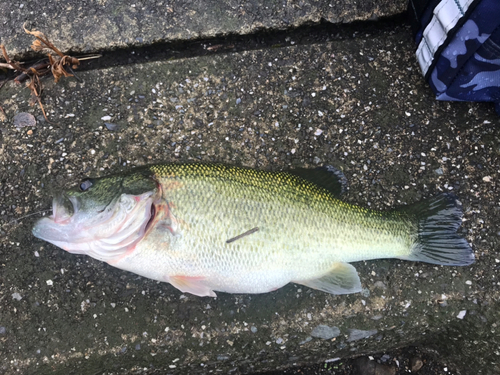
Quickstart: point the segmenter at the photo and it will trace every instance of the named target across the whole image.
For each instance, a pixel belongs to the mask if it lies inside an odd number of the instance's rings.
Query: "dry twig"
[[[5,117],[5,112],[2,106],[0,104],[0,110],[3,114]],[[2,81],[0,85],[0,89],[3,87],[6,81],[5,79],[4,81]]]
[[[44,34],[38,31],[30,31],[24,28],[25,32],[32,35],[36,38],[31,47],[35,51],[40,51],[49,50],[48,56],[51,70],[56,83],[62,76],[66,77],[73,76],[73,74],[67,72],[64,67],[66,65],[70,66],[75,70],[80,63],[78,58],[63,54],[54,44],[52,44]],[[50,52],[51,49],[56,55]]]
[[[28,68],[23,67],[19,62],[10,59],[4,46],[0,44],[0,49],[4,58],[7,63],[0,63],[0,68],[6,68],[15,70],[21,73],[13,80],[19,84],[27,80],[26,86],[31,90],[33,102],[38,102],[45,119],[50,123],[48,119],[41,101],[41,94],[43,90],[40,77],[45,75],[51,72],[56,83],[63,77],[75,76],[73,71],[80,63],[80,59],[64,54],[42,33],[36,30],[30,31],[23,27],[25,32],[36,37],[31,47],[35,52],[47,52],[48,60],[40,61]],[[101,56],[99,55],[88,57],[84,59],[97,58]],[[69,73],[66,69],[70,70]]]

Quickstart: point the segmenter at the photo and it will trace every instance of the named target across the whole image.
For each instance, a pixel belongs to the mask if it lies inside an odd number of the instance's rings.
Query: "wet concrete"
[[[43,102],[52,124],[45,122],[38,107],[29,106],[29,91],[9,82],[0,92],[4,115],[0,124],[0,262],[0,370],[5,374],[132,373],[243,373],[270,370],[419,343],[435,349],[466,373],[498,374],[499,281],[497,276],[499,231],[498,170],[500,149],[498,117],[490,104],[436,102],[421,77],[414,56],[409,28],[401,26],[388,30],[365,32],[316,44],[291,46],[139,64],[79,73],[82,83],[70,78],[55,84],[46,78]],[[36,216],[15,220],[50,207],[52,191],[73,185],[86,175],[102,175],[149,163],[195,160],[222,162],[273,170],[329,164],[342,168],[350,183],[344,200],[379,210],[409,204],[447,190],[459,195],[465,212],[461,232],[473,246],[477,260],[474,266],[459,268],[391,260],[356,263],[364,290],[358,295],[334,296],[293,284],[264,295],[233,295],[220,293],[216,299],[195,297],[82,256],[74,256],[32,237],[30,231]],[[13,118],[19,112],[31,112],[38,120],[35,127],[15,128]],[[338,332],[338,336],[318,336],[317,331]]]

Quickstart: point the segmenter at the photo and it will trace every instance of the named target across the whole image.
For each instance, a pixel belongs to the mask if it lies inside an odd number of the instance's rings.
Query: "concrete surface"
[[[80,73],[81,83],[70,77],[55,84],[49,79],[44,80],[44,106],[53,124],[45,122],[38,107],[29,106],[29,90],[8,82],[0,92],[0,102],[4,110],[0,124],[0,372],[7,374],[132,374],[161,372],[170,374],[201,373],[245,373],[280,368],[416,344],[433,348],[467,374],[494,374],[499,372],[499,263],[499,120],[491,104],[436,102],[421,77],[415,60],[409,28],[400,26],[393,29],[359,33],[327,42],[130,65]],[[385,260],[356,263],[365,291],[356,295],[334,296],[292,284],[275,292],[261,295],[233,295],[220,293],[217,299],[186,296],[167,284],[160,284],[111,267],[87,257],[71,255],[31,236],[30,229],[38,215],[17,219],[50,208],[52,191],[73,185],[86,175],[101,175],[148,163],[195,160],[212,161],[271,169],[332,164],[342,168],[351,185],[345,200],[379,210],[410,203],[449,190],[460,196],[465,212],[461,232],[474,247],[478,262],[468,268],[444,267],[393,260]],[[31,112],[38,120],[35,127],[15,128],[13,118],[19,112]],[[118,125],[110,131],[104,122]]]
[[[74,53],[85,53],[124,47],[141,46],[162,42],[175,41],[182,41],[234,34],[247,34],[264,30],[286,29],[308,24],[319,24],[322,20],[333,23],[344,23],[390,16],[405,12],[407,0],[332,0],[328,1],[316,0],[254,0],[250,1],[230,0],[195,0],[133,1],[109,0],[53,1],[14,0],[0,2],[0,44],[6,45],[13,58],[25,58],[30,51],[31,37],[24,33],[23,24],[29,29],[43,30],[63,50],[70,50]]]

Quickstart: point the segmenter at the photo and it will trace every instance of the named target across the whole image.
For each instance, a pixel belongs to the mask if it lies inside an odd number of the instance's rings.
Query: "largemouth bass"
[[[170,283],[181,291],[200,296],[216,296],[215,291],[234,293],[262,293],[272,291],[292,282],[334,294],[356,293],[362,289],[357,270],[348,262],[385,258],[394,258],[454,266],[464,266],[475,262],[472,248],[456,232],[461,223],[462,212],[456,198],[450,194],[443,194],[411,206],[384,212],[375,211],[346,203],[339,199],[343,175],[332,167],[286,172],[270,172],[230,166],[206,164],[167,164],[137,168],[126,174],[83,180],[79,186],[55,197],[51,216],[39,220],[33,228],[34,235],[74,254],[85,254],[119,268],[153,279]]]

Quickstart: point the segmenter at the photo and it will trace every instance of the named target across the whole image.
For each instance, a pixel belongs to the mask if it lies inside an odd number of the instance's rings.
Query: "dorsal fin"
[[[289,171],[289,173],[293,174],[314,183],[319,186],[327,190],[335,196],[338,197],[342,195],[347,188],[347,180],[342,171],[330,165],[323,166],[313,169],[300,168]]]

